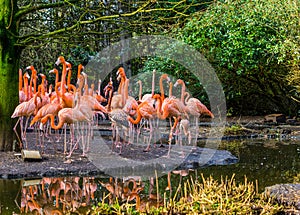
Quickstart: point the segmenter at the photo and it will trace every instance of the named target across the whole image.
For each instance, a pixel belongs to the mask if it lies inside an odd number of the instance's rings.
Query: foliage
[[[149,207],[144,210],[136,209],[132,209],[132,204],[126,203],[120,205],[118,202],[111,205],[101,202],[98,206],[93,207],[91,214],[140,214],[250,214],[254,213],[263,214],[273,214],[282,210],[282,207],[272,203],[272,199],[265,197],[265,195],[256,192],[253,183],[248,182],[246,177],[244,183],[237,184],[234,179],[234,175],[230,178],[221,178],[220,182],[210,177],[205,179],[202,174],[200,179],[191,179],[185,182],[181,188],[180,184],[173,198],[168,201],[164,198],[163,202],[164,202],[163,206],[158,207]]]
[[[190,13],[200,7],[198,2],[191,1],[187,2],[174,0],[172,1],[133,1],[129,2],[121,1],[73,1],[68,2],[60,1],[57,2],[45,1],[41,3],[34,2],[29,4],[25,1],[18,1],[19,10],[18,17],[22,17],[22,21],[20,25],[20,33],[17,46],[24,48],[22,55],[22,60],[21,65],[34,64],[38,68],[45,68],[45,63],[50,64],[60,55],[68,56],[72,55],[72,50],[79,48],[85,51],[92,52],[98,52],[113,43],[132,36],[132,35],[149,34],[155,34],[168,31],[173,23],[181,23],[182,18],[188,17]]]
[[[264,114],[268,112],[281,112],[289,114],[296,114],[296,104],[289,98],[291,87],[289,87],[285,78],[290,71],[295,71],[294,69],[300,62],[299,48],[300,48],[298,31],[300,31],[299,18],[299,0],[292,1],[288,4],[282,0],[247,1],[243,0],[236,1],[218,1],[213,3],[207,10],[196,13],[186,23],[183,27],[179,27],[173,31],[172,35],[191,45],[204,54],[215,69],[222,83],[226,96],[228,108],[235,114]],[[181,66],[168,61],[162,62],[161,59],[152,59],[146,63],[147,68],[153,65],[177,73],[184,70]],[[196,85],[196,81],[184,72],[184,76],[195,85],[190,89],[197,89]]]

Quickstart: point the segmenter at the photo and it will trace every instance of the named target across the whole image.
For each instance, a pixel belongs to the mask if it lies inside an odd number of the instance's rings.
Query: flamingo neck
[[[128,116],[128,120],[133,124],[138,124],[140,121],[142,117],[142,116],[139,109],[137,109],[137,118],[134,120],[132,117]]]
[[[182,80],[182,84],[181,97],[181,102],[184,103],[185,92],[186,86],[185,88],[185,84]]]
[[[77,80],[79,79],[81,74],[80,74],[82,69],[82,65],[80,65],[82,64],[78,65]]]
[[[55,84],[59,82],[59,77],[58,70],[55,70],[55,74],[56,76],[55,80]]]
[[[62,94],[64,94],[66,91],[66,87],[65,89],[66,79],[65,81],[66,77],[67,69],[66,71],[67,67],[65,60],[64,62],[63,60],[62,65],[63,63],[63,68],[61,78],[61,89],[60,89]]]
[[[142,99],[142,83],[139,79],[138,83],[139,85],[139,101],[143,100]]]
[[[189,97],[190,99],[190,94],[187,92],[185,92],[184,96],[186,96],[185,100],[185,104],[188,103]]]
[[[163,77],[161,77],[160,80],[160,86],[161,98],[159,99],[164,100],[165,97],[164,92],[163,81]]]
[[[33,83],[33,94],[36,94],[36,90],[37,80],[37,75],[36,70],[34,70]]]
[[[69,68],[67,82],[67,87],[70,83],[71,85],[71,82],[72,70],[70,69]]]
[[[28,85],[28,78],[26,77],[24,77],[24,88],[25,98],[26,96],[25,100],[27,101],[28,100],[30,95],[29,96]]]
[[[98,91],[97,93],[100,97],[101,94],[100,93],[101,81],[99,79],[98,86]]]
[[[19,91],[22,91],[22,89],[23,85],[22,87],[23,83],[22,71],[23,70],[19,69]]]
[[[169,97],[172,97],[172,95],[173,83],[171,81],[169,84]]]
[[[109,98],[107,107],[107,111],[110,112],[111,112],[111,105],[113,93],[113,90],[111,89],[109,89]]]
[[[41,88],[41,92],[42,96],[45,96],[45,77],[42,78]]]
[[[152,79],[152,88],[151,95],[153,96],[154,95],[155,83],[155,73],[156,73],[154,69]]]

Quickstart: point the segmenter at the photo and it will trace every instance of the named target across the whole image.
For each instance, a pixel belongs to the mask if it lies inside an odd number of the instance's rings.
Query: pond
[[[158,178],[113,178],[105,175],[89,177],[75,177],[49,178],[26,180],[0,180],[0,214],[8,214],[17,213],[35,210],[41,212],[43,209],[45,214],[50,211],[57,210],[56,206],[62,211],[83,211],[88,209],[89,205],[97,203],[99,201],[112,201],[107,194],[114,192],[114,195],[125,201],[128,197],[128,190],[139,190],[139,195],[144,198],[148,199],[152,196],[153,200],[157,195],[156,190],[159,190],[159,196],[170,197],[174,192],[180,183],[190,177],[197,177],[203,174],[205,178],[211,176],[218,181],[222,177],[231,177],[234,175],[236,182],[243,182],[246,175],[248,181],[255,183],[259,192],[262,192],[266,186],[282,183],[291,183],[299,179],[300,169],[300,142],[291,140],[281,141],[272,139],[266,140],[253,139],[255,140],[245,139],[243,140],[223,141],[220,148],[229,150],[239,158],[239,162],[235,164],[224,166],[214,166],[187,171],[175,171]],[[172,190],[168,184],[168,178],[170,179]]]

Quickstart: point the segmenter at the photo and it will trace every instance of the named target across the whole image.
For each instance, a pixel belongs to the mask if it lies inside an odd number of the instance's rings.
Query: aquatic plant
[[[174,195],[171,199],[167,199],[165,194],[163,199],[155,205],[158,207],[147,205],[142,208],[140,202],[135,204],[128,202],[121,204],[117,201],[111,205],[103,202],[93,207],[90,214],[274,214],[283,210],[282,206],[273,203],[273,199],[265,197],[264,195],[257,192],[257,188],[253,183],[248,181],[246,177],[243,183],[237,184],[235,180],[234,175],[230,178],[226,177],[218,181],[210,177],[205,179],[202,174],[201,177],[197,179],[191,178],[178,186]]]

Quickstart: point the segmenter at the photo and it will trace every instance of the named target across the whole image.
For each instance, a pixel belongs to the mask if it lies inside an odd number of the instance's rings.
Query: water
[[[144,179],[136,178],[134,183],[132,180],[110,178],[105,176],[89,177],[80,178],[76,177],[50,178],[27,180],[0,180],[0,214],[7,214],[20,213],[20,207],[25,211],[30,211],[38,208],[36,211],[44,210],[44,214],[48,211],[55,210],[57,205],[60,211],[82,211],[87,210],[88,206],[103,200],[107,202],[112,201],[107,197],[103,197],[110,192],[114,192],[117,188],[120,192],[115,193],[114,195],[119,195],[120,199],[129,197],[132,190],[139,190],[140,195],[149,200],[150,192],[153,198],[157,196],[156,189],[159,189],[160,196],[170,195],[170,191],[165,191],[168,186],[168,176],[166,175],[158,179],[158,186],[156,186],[156,178]],[[282,183],[293,183],[296,179],[297,174],[300,174],[300,142],[293,141],[263,140],[235,140],[237,141],[225,142],[219,148],[230,150],[233,154],[239,158],[239,163],[227,166],[215,166],[189,171],[189,177],[186,171],[178,172],[173,172],[169,174],[171,180],[172,190],[178,187],[179,183],[192,176],[203,174],[206,178],[211,175],[217,180],[226,176],[230,177],[234,174],[237,182],[243,182],[245,175],[248,180],[258,184],[258,189],[261,193],[266,186]],[[57,200],[54,192],[57,191]]]

